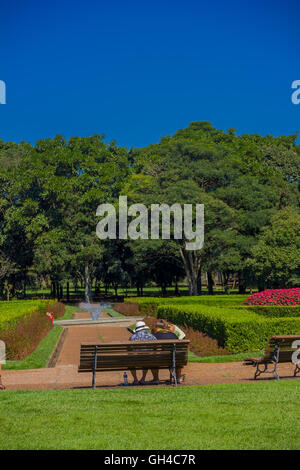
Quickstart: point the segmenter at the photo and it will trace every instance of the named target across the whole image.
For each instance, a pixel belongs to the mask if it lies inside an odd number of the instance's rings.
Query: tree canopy
[[[208,122],[193,122],[185,129],[179,130],[172,136],[164,136],[160,142],[141,149],[119,147],[116,142],[106,143],[102,134],[89,137],[73,137],[67,140],[62,136],[40,140],[34,146],[24,142],[19,144],[0,141],[0,294],[4,295],[5,282],[24,292],[30,275],[46,284],[51,284],[56,295],[58,286],[71,281],[84,283],[86,298],[90,299],[92,284],[103,283],[117,290],[119,286],[136,286],[140,291],[147,283],[154,282],[165,291],[167,285],[177,285],[179,280],[186,279],[192,296],[201,293],[201,274],[207,273],[208,286],[212,292],[212,273],[220,272],[225,283],[231,275],[236,277],[241,293],[248,286],[271,287],[299,285],[299,217],[300,148],[296,143],[298,135],[282,136],[237,135],[235,129],[218,130]],[[100,203],[110,203],[117,207],[119,195],[127,195],[129,204],[142,203],[148,207],[152,204],[205,204],[205,241],[202,249],[191,251],[185,250],[185,240],[107,240],[99,240],[96,235],[96,209]]]

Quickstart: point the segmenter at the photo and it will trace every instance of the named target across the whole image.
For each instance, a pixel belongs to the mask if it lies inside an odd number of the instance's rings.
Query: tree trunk
[[[60,290],[60,286],[58,282],[57,281],[56,286],[57,300],[60,301],[60,295],[61,291]]]
[[[201,256],[195,251],[190,251],[183,249],[185,248],[180,248],[180,252],[184,265],[184,267],[189,286],[189,295],[194,296],[199,295],[198,277],[201,265]]]
[[[214,285],[212,273],[209,271],[207,272],[208,286],[208,293],[209,295],[213,295],[214,291],[213,293],[213,285]]]
[[[67,302],[71,301],[70,300],[70,293],[69,286],[69,282],[67,282]]]
[[[202,293],[202,284],[201,277],[202,273],[201,266],[200,266],[197,279],[198,293],[198,295],[201,295]]]
[[[84,279],[85,297],[85,301],[86,303],[90,303],[91,301],[91,282],[89,266],[87,262],[85,264]]]
[[[239,291],[238,289],[239,294],[244,294],[246,291],[246,286],[243,275],[240,271],[240,273],[238,273],[238,277]]]
[[[26,298],[26,272],[24,273],[23,286],[23,298]]]

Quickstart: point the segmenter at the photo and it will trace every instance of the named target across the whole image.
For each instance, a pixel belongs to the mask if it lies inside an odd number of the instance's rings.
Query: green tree
[[[277,288],[282,287],[288,287],[299,284],[300,278],[300,215],[299,211],[292,207],[288,207],[277,212],[271,219],[270,225],[263,228],[256,244],[251,251],[252,257],[247,260],[248,266],[254,273],[260,286]]]

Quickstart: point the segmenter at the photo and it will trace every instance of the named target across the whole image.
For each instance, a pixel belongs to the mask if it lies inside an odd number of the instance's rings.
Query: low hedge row
[[[233,353],[259,350],[264,348],[268,339],[273,335],[280,334],[300,334],[300,317],[282,317],[272,318],[259,315],[248,309],[227,309],[215,307],[208,308],[199,304],[197,306],[191,305],[182,306],[170,305],[158,305],[156,314],[160,318],[164,318],[176,324],[191,327],[196,330],[202,331],[211,337],[217,339],[219,345]]]
[[[28,301],[4,302],[0,304],[0,340],[4,341],[6,345],[6,356],[8,360],[22,360],[35,350],[38,345],[52,327],[51,321],[45,314],[47,310],[51,311],[54,315],[54,319],[64,315],[65,309],[64,304],[55,301],[49,302],[49,300],[41,301]]]
[[[144,297],[125,300],[129,302],[135,302],[142,314],[168,319],[176,324],[189,327],[203,332],[216,339],[221,346],[234,353],[250,351],[263,349],[270,336],[277,334],[300,334],[300,306],[247,306],[243,305],[244,296],[237,295],[233,296],[221,295],[219,296],[211,296],[168,298],[162,298]]]
[[[43,300],[15,300],[11,301],[0,301],[0,332],[5,329],[12,327],[18,323],[21,318],[29,317],[33,313],[38,310],[42,310],[46,311],[46,306],[49,301]]]
[[[272,306],[253,306],[241,307],[241,309],[246,309],[256,313],[265,317],[273,318],[284,317],[300,317],[300,305],[294,306],[278,306],[274,305]]]

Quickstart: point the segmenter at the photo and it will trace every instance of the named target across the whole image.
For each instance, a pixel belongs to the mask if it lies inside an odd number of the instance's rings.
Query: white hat
[[[144,321],[138,321],[135,326],[135,328],[134,333],[135,333],[142,330],[149,329],[149,328],[145,323]]]

